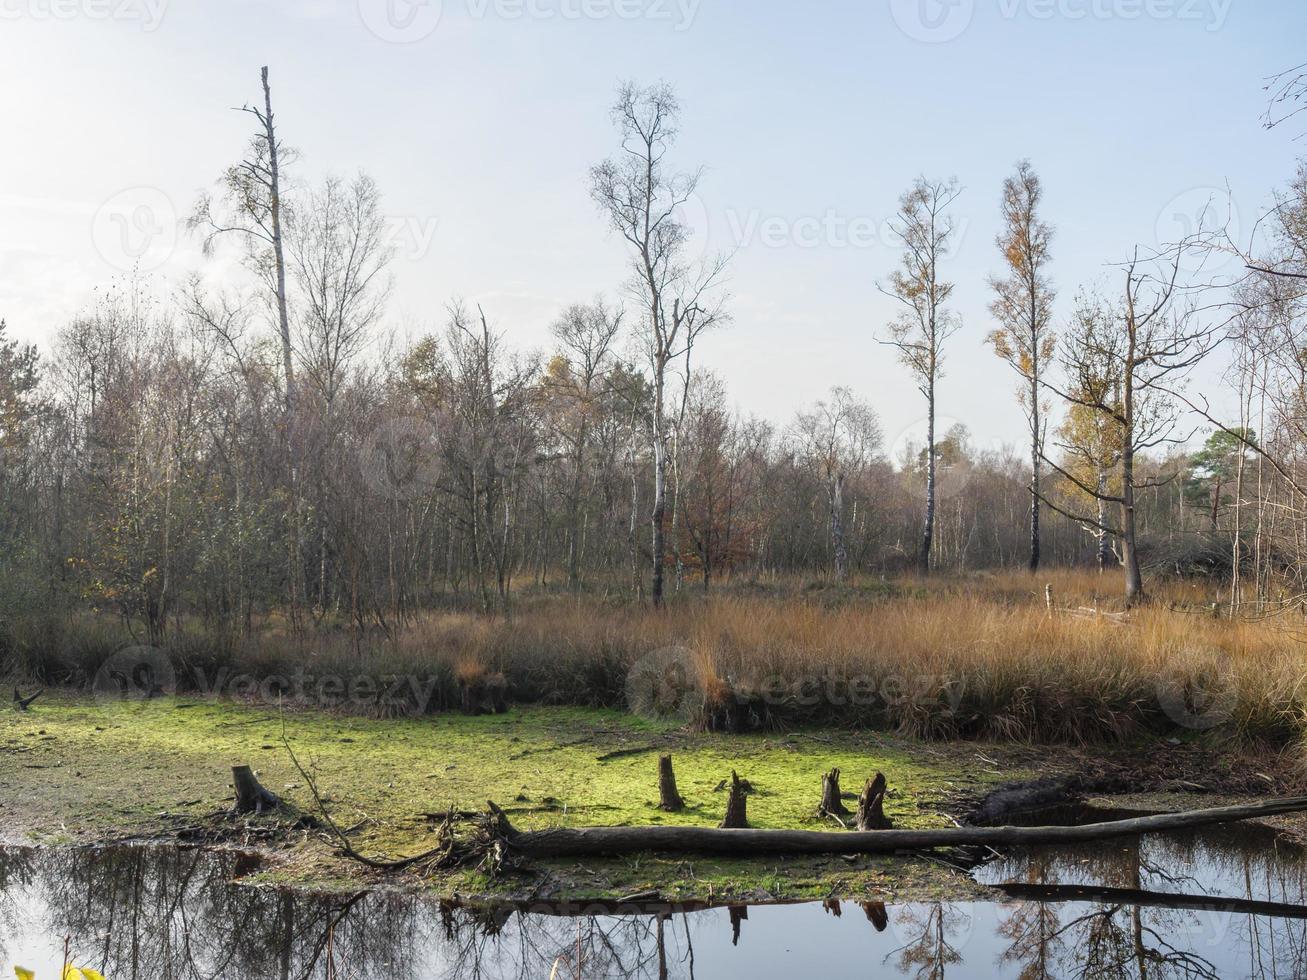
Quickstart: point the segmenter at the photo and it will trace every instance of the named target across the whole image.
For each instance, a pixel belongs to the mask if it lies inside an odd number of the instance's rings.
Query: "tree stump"
[[[684,802],[678,791],[674,774],[671,755],[662,755],[659,760],[659,786],[660,800],[659,809],[669,812],[678,812],[684,809]]]
[[[728,906],[728,912],[732,933],[732,946],[738,946],[741,930],[741,923],[748,920],[748,907],[742,905]]]
[[[233,766],[232,772],[236,798],[234,810],[235,814],[260,814],[279,805],[280,801],[278,797],[261,785],[249,765]]]
[[[43,693],[43,689],[30,696],[25,698],[20,694],[19,690],[15,688],[13,698],[15,709],[23,712],[28,711],[32,703]]]
[[[883,806],[887,785],[885,776],[878,772],[866,785],[860,797],[856,817],[856,826],[859,831],[884,830],[892,829],[893,825],[883,812]]]
[[[747,797],[745,787],[736,772],[732,771],[725,816],[719,827],[723,829],[742,829],[748,827],[747,816]]]
[[[867,919],[877,932],[884,932],[888,925],[888,914],[883,902],[867,902],[861,904]]]
[[[837,767],[822,776],[822,794],[818,812],[821,817],[848,815],[850,811],[846,808],[842,801],[840,786],[840,771]]]

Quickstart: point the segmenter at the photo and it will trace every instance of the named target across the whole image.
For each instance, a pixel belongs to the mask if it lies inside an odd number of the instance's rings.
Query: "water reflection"
[[[927,978],[1202,978],[1307,976],[1307,919],[1307,910],[1282,909],[1280,914],[1246,914],[1219,903],[1210,908],[1167,907],[1207,895],[1302,906],[1307,895],[1307,863],[1302,852],[1263,830],[1245,828],[1112,842],[1084,849],[1014,852],[987,865],[977,876],[987,883],[1042,890],[1043,899],[988,903],[840,904],[714,908],[468,908],[393,892],[325,896],[231,884],[257,866],[245,855],[164,848],[0,850],[0,969],[10,976],[14,962],[38,969],[38,976],[56,976],[65,935],[81,963],[101,969],[111,980],[209,980],[220,977],[333,978],[552,978],[556,980],[747,976],[760,978],[858,974]],[[1085,901],[1049,885],[1116,889],[1103,901]]]

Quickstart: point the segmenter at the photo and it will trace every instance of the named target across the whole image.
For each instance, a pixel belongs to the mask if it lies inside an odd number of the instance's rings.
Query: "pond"
[[[1242,825],[1207,831],[1121,839],[1082,848],[1011,851],[977,868],[975,878],[995,889],[993,902],[828,903],[720,908],[699,907],[476,909],[395,892],[325,895],[235,884],[260,866],[257,858],[242,854],[159,847],[0,850],[0,971],[10,977],[15,963],[36,970],[38,979],[57,977],[66,938],[77,963],[98,968],[111,980],[208,980],[212,978],[549,978],[778,978],[849,975],[924,978],[1138,977],[1147,978],[1307,977],[1307,854],[1263,827]]]

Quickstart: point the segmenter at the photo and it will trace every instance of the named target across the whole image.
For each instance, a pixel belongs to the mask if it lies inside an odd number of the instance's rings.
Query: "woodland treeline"
[[[902,260],[879,284],[901,312],[877,334],[919,386],[929,430],[923,444],[890,453],[872,399],[838,388],[782,425],[735,412],[724,379],[696,366],[698,341],[729,320],[728,256],[692,262],[679,207],[694,190],[697,172],[672,168],[679,108],[670,88],[624,86],[614,106],[615,152],[587,175],[594,200],[632,264],[630,281],[559,312],[548,351],[522,351],[493,312],[455,303],[441,328],[404,346],[385,339],[390,253],[379,189],[368,176],[304,185],[276,117],[266,68],[248,146],[193,211],[188,229],[208,246],[240,247],[249,277],[244,287],[209,287],[201,274],[167,295],[136,276],[113,282],[40,353],[0,333],[0,621],[92,608],[128,616],[157,641],[187,618],[236,635],[276,612],[300,629],[324,621],[392,631],[417,611],[458,601],[502,609],[516,592],[540,587],[652,599],[785,575],[825,579],[1008,567],[1098,565],[1124,577],[1127,599],[1142,600],[1147,572],[1222,577],[1234,604],[1290,601],[1303,591],[1307,360],[1307,165],[1288,181],[1251,247],[1214,232],[1124,257],[1095,288],[1079,291],[1071,317],[1055,318],[1049,265],[1058,239],[1042,214],[1042,185],[1031,164],[1021,163],[995,197],[1004,219],[991,282],[995,386],[1019,399],[1029,424],[1021,450],[977,450],[962,428],[935,431],[937,394],[947,392],[949,340],[961,329],[945,276],[958,183],[921,178],[902,196],[894,226]],[[1277,88],[1273,123],[1298,111],[1303,76],[1290,72]],[[1228,365],[1222,391],[1196,392],[1189,376],[1209,356]],[[1234,255],[1237,273],[1220,278],[1206,271]]]

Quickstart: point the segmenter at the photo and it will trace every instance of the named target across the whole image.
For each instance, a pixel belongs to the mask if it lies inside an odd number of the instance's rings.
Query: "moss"
[[[821,772],[840,766],[849,792],[879,769],[888,775],[893,791],[886,810],[903,827],[945,825],[948,801],[998,779],[969,765],[967,758],[881,737],[811,733],[780,735],[693,735],[610,711],[539,707],[481,719],[450,715],[414,719],[372,720],[314,712],[268,710],[225,702],[163,699],[144,704],[107,706],[68,695],[51,695],[30,712],[4,716],[0,730],[0,820],[9,836],[50,842],[93,841],[128,835],[164,836],[228,805],[230,766],[251,763],[266,786],[305,810],[313,810],[311,795],[285,749],[282,733],[314,777],[340,827],[360,826],[352,838],[356,849],[375,856],[402,856],[430,847],[433,824],[427,815],[450,809],[481,809],[489,799],[511,809],[513,822],[522,829],[556,826],[677,824],[716,825],[726,796],[715,788],[735,769],[753,785],[748,818],[757,827],[816,827]],[[622,894],[658,887],[667,897],[698,898],[744,895],[787,897],[894,892],[903,881],[925,888],[944,886],[934,866],[906,859],[750,862],[643,857],[619,862],[587,862],[585,869],[554,862],[541,870],[553,889],[581,897]],[[328,887],[357,881],[357,868],[340,860],[315,836],[279,840],[270,880],[309,882]],[[674,754],[678,783],[689,809],[673,816],[657,810],[656,760],[662,750]],[[430,883],[442,892],[541,891],[539,882],[487,881],[469,871]]]

